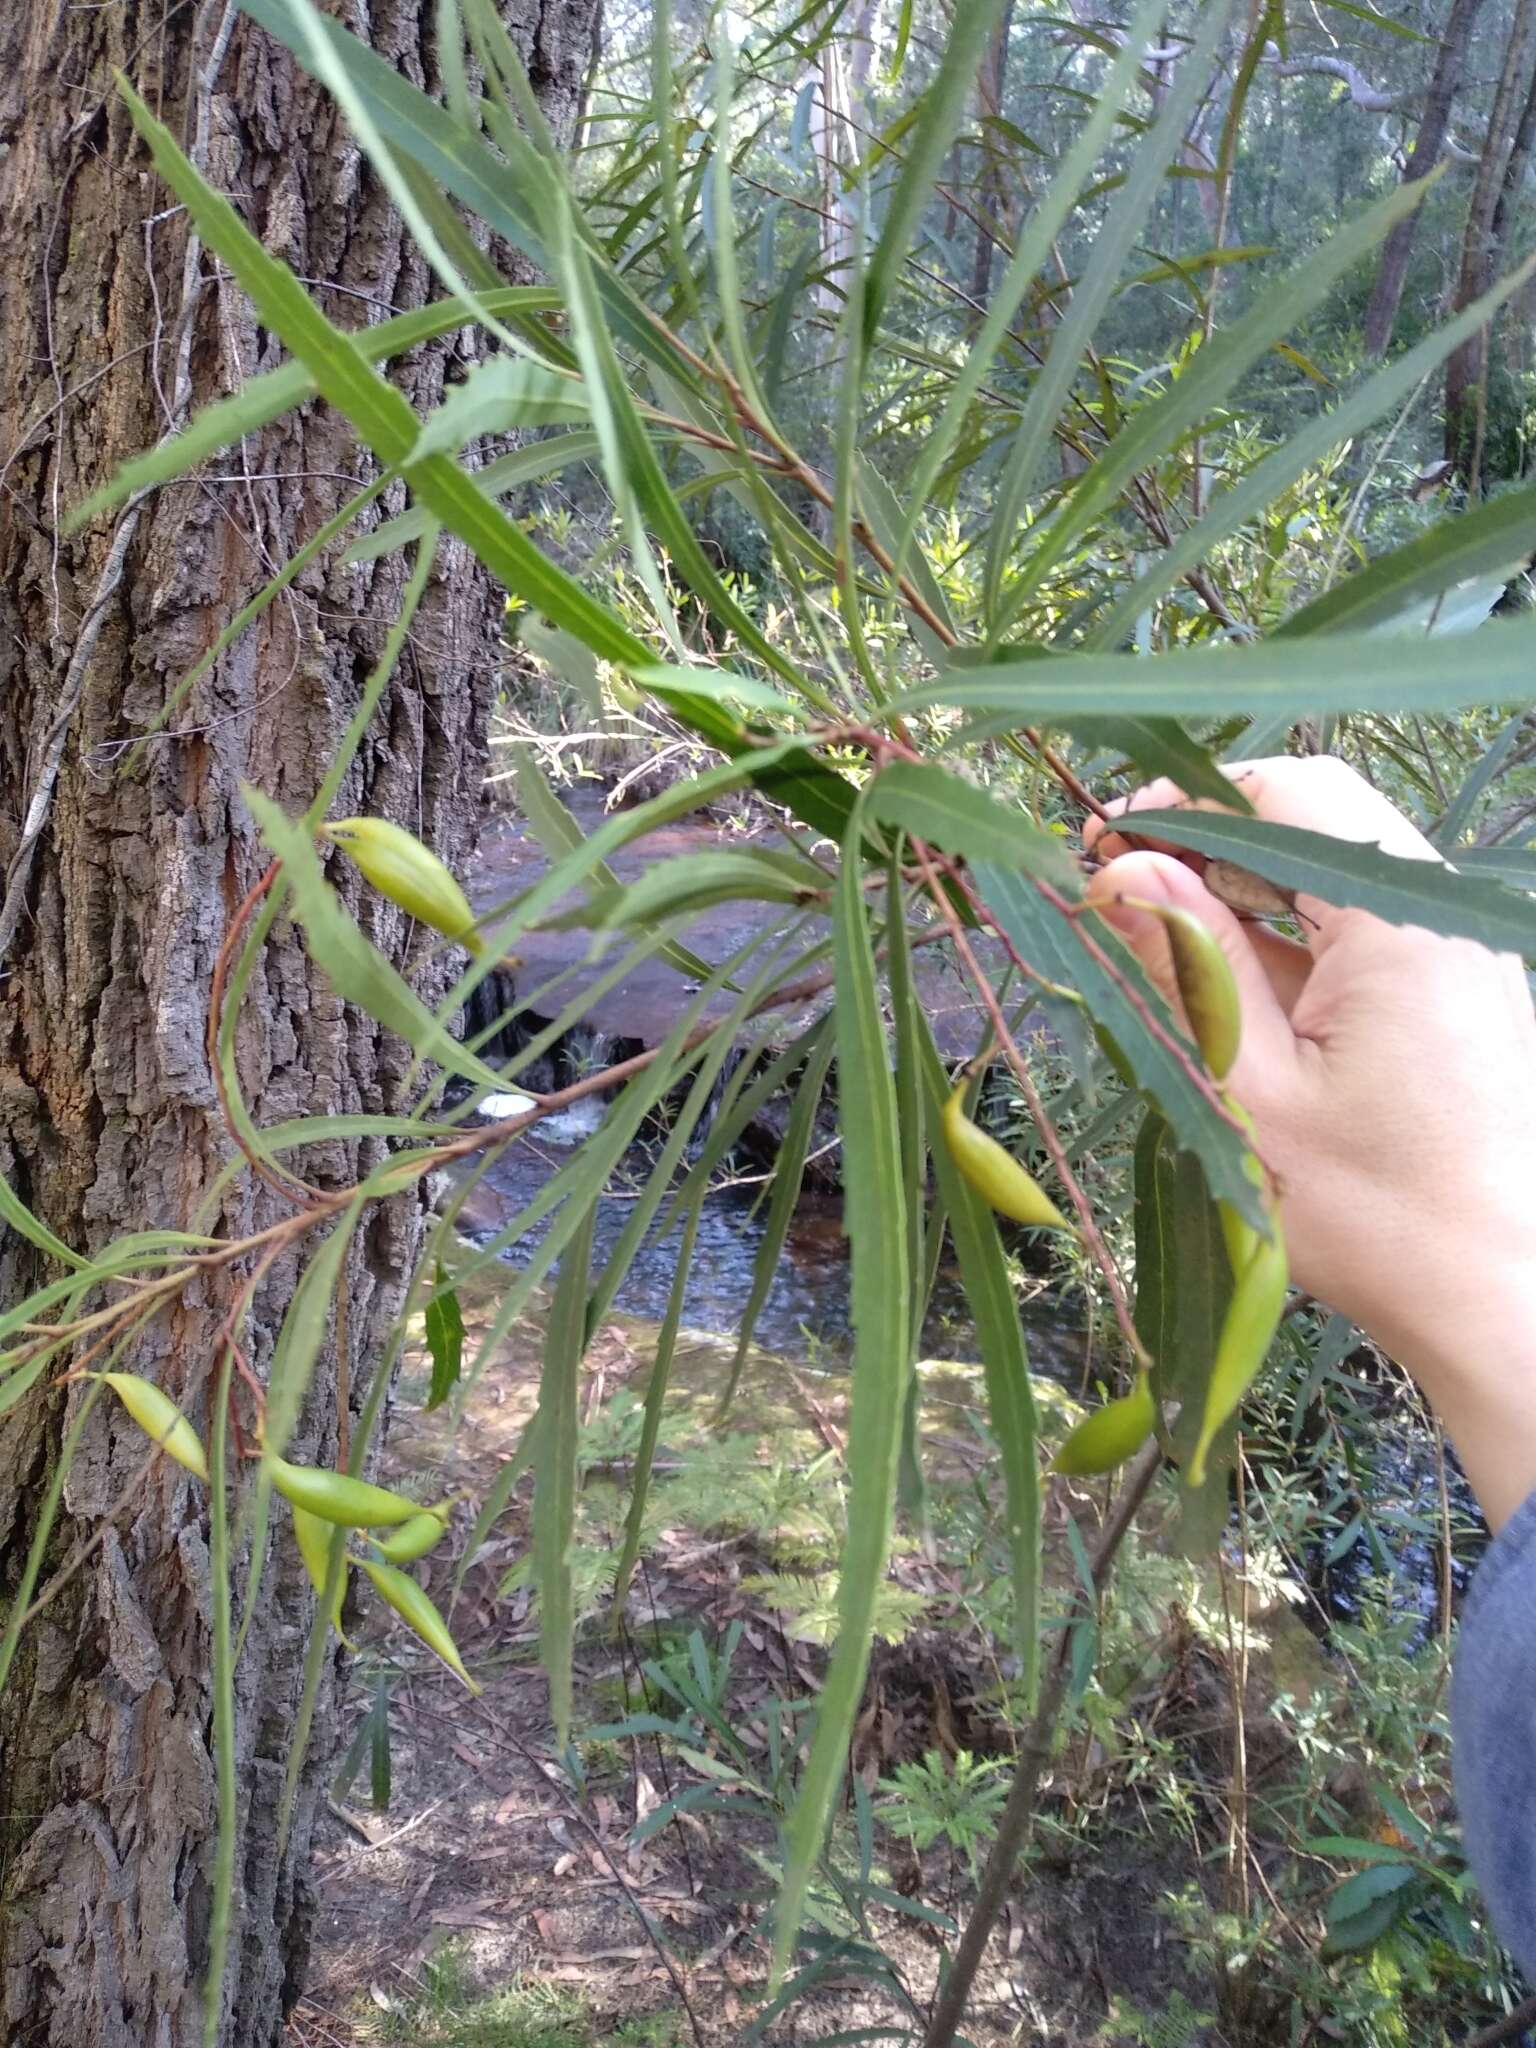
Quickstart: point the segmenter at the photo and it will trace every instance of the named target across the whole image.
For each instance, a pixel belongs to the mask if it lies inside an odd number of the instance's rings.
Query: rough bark
[[[66,539],[66,511],[181,412],[278,359],[276,349],[155,180],[111,82],[119,66],[336,318],[358,325],[425,299],[429,279],[325,96],[224,0],[171,9],[143,0],[86,8],[42,0],[0,10],[0,639],[0,860],[25,880],[0,990],[0,1166],[24,1200],[81,1251],[138,1226],[187,1227],[227,1154],[202,1049],[210,971],[227,916],[265,864],[238,787],[249,778],[294,812],[309,801],[399,603],[398,565],[318,565],[225,657],[128,775],[121,754],[239,605],[372,471],[340,421],[316,406],[245,442],[202,477]],[[0,2038],[13,2048],[187,2048],[199,2038],[213,1843],[207,1494],[168,1460],[116,1518],[109,1513],[142,1458],[142,1441],[102,1403],[70,1473],[43,1583],[90,1537],[100,1545],[33,1626],[0,1704]],[[273,2044],[304,1965],[315,1772],[306,1777],[286,1852],[276,1853],[274,1823],[312,1603],[287,1537],[274,1542],[239,1676],[238,1934],[222,1999],[226,2040]],[[459,861],[473,833],[499,598],[458,547],[448,547],[341,807],[400,818]],[[390,1106],[403,1083],[407,1053],[337,1001],[289,934],[269,947],[244,1008],[239,1053],[245,1089],[259,1119]],[[0,1608],[10,1600],[78,1389],[36,1392],[0,1419]],[[347,1269],[347,1319],[354,1391],[380,1354],[418,1242],[418,1210],[400,1199],[361,1229]],[[509,19],[556,130],[569,134],[591,43],[595,0],[522,0]],[[146,1334],[133,1361],[205,1418],[214,1333],[227,1301],[213,1285]],[[429,0],[342,0],[341,17],[418,83],[432,74]],[[300,1455],[326,1455],[337,1444],[337,1359],[326,1354],[300,1429]],[[248,1332],[260,1372],[296,1275],[288,1266],[262,1286]],[[53,1274],[14,1234],[0,1250],[0,1300],[10,1305]],[[224,1196],[215,1228],[234,1235],[272,1218],[275,1198],[239,1189]],[[419,403],[439,393],[452,344],[418,350],[400,377]],[[306,1156],[321,1184],[349,1183],[364,1154],[336,1143]],[[361,910],[379,944],[403,958],[404,925],[374,905]],[[42,823],[30,863],[17,861],[29,812]]]
[[[1412,150],[1403,172],[1405,181],[1425,177],[1444,154],[1454,100],[1461,83],[1470,36],[1482,0],[1453,0]],[[1391,343],[1417,232],[1417,211],[1395,225],[1386,239],[1365,320],[1365,347],[1368,355],[1381,356]]]
[[[1456,309],[1464,308],[1486,290],[1493,280],[1493,223],[1527,84],[1533,42],[1536,38],[1536,0],[1517,0],[1482,153],[1475,176],[1462,246],[1462,260],[1455,301]],[[1487,358],[1485,333],[1456,349],[1447,360],[1445,390],[1445,459],[1452,462],[1471,492],[1477,489],[1482,434],[1481,417]]]

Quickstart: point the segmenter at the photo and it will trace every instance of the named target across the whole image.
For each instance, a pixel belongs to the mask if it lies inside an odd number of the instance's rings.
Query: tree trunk
[[[1455,302],[1458,311],[1473,301],[1492,284],[1493,223],[1525,91],[1536,24],[1536,0],[1517,0],[1481,158],[1477,168],[1462,245],[1462,261]],[[1452,462],[1471,493],[1477,492],[1480,463],[1482,401],[1486,372],[1486,337],[1485,333],[1456,349],[1447,360],[1445,391],[1445,459]]]
[[[1503,274],[1515,250],[1512,246],[1515,226],[1520,217],[1536,146],[1536,73],[1534,73],[1511,148],[1493,218],[1491,270],[1495,276]],[[1503,338],[1509,375],[1516,380],[1528,373],[1531,357],[1531,336],[1536,314],[1536,293],[1529,279],[1506,306],[1497,327]]]
[[[1008,52],[1013,14],[1013,0],[1008,1],[996,23],[978,75],[978,111],[982,128],[980,173],[977,183],[978,220],[971,289],[979,325],[990,297],[995,237],[991,229],[999,227],[1011,242],[1016,232],[999,139],[986,124],[1000,119],[1004,109]]]
[[[1521,205],[1536,143],[1536,71],[1534,69],[1501,181],[1490,227],[1491,267],[1495,276],[1499,273]]]
[[[1460,86],[1471,30],[1482,0],[1453,0],[1415,141],[1403,174],[1405,181],[1423,177],[1435,166],[1444,151],[1455,95]],[[1368,355],[1381,356],[1390,345],[1411,259],[1418,218],[1417,211],[1396,224],[1386,240],[1366,316],[1365,345]]]
[[[81,1252],[135,1227],[187,1227],[228,1154],[203,1050],[210,973],[228,916],[266,864],[238,788],[248,778],[295,813],[311,799],[400,601],[399,565],[319,563],[228,653],[127,773],[122,756],[232,613],[374,470],[337,417],[317,405],[249,438],[205,474],[64,538],[69,508],[194,405],[274,362],[278,352],[156,179],[112,84],[120,67],[253,225],[345,325],[424,302],[429,277],[325,95],[225,0],[172,9],[138,0],[98,8],[39,0],[0,9],[0,659],[0,842],[15,930],[0,937],[0,1165],[22,1199]],[[0,2040],[19,2048],[188,2048],[199,2039],[214,1845],[207,1493],[167,1459],[119,1512],[144,1442],[104,1401],[91,1419],[67,1482],[42,1584],[93,1537],[98,1544],[28,1631],[0,1704]],[[275,2044],[304,1967],[319,1740],[283,1854],[274,1827],[312,1600],[287,1536],[274,1541],[239,1671],[236,1938],[221,1998],[225,2040]],[[462,862],[474,833],[489,683],[498,656],[499,598],[458,545],[448,547],[339,807],[395,817]],[[410,1054],[336,999],[281,926],[247,992],[239,1044],[242,1081],[257,1120],[392,1106]],[[40,1501],[81,1390],[44,1384],[0,1419],[0,1609],[12,1600]],[[418,1206],[402,1197],[366,1220],[349,1255],[346,1320],[354,1390],[381,1355],[419,1240]],[[513,27],[556,132],[569,135],[594,28],[595,0],[522,0]],[[129,1363],[185,1399],[201,1426],[225,1294],[212,1285],[147,1329]],[[429,0],[342,0],[341,17],[417,83],[432,74]],[[338,1444],[338,1366],[322,1357],[295,1454],[325,1458]],[[296,1275],[291,1265],[268,1276],[247,1329],[260,1374]],[[55,1271],[14,1232],[0,1251],[0,1297],[9,1307]],[[242,1234],[283,1212],[275,1198],[242,1183],[221,1198],[215,1230]],[[456,344],[418,348],[400,376],[418,404],[435,398]],[[367,1148],[332,1142],[305,1155],[310,1178],[333,1187],[354,1180]],[[375,900],[362,910],[377,943],[402,960],[405,924]]]

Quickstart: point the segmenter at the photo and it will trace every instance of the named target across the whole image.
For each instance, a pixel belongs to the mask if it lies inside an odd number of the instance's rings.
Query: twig
[[[787,478],[797,483],[826,509],[834,509],[834,496],[813,468],[758,414],[732,372],[725,365],[708,363],[691,350],[653,313],[653,322],[699,371],[721,386],[741,426],[773,449]],[[861,518],[851,521],[852,537],[894,582],[903,602],[945,646],[956,646],[958,636],[932,608],[909,576],[896,574],[894,558]],[[1020,728],[1042,763],[1072,799],[1101,820],[1108,819],[1106,809],[1032,726]]]
[[[1032,1832],[1040,1785],[1050,1759],[1056,1726],[1066,1696],[1071,1670],[1071,1629],[1063,1629],[1038,1707],[1022,1743],[1010,1791],[982,1877],[977,1896],[936,2003],[920,2048],[951,2048],[989,1940],[1004,1905],[1015,1864]],[[1091,1581],[1095,1598],[1101,1596],[1112,1576],[1116,1556],[1162,1461],[1160,1449],[1152,1442],[1138,1455],[1109,1517],[1091,1562]]]
[[[212,971],[206,1037],[206,1055],[226,1130],[259,1179],[289,1201],[310,1202],[321,1192],[285,1167],[268,1165],[248,1144],[235,1118],[227,1092],[219,1048],[227,976],[241,933],[260,900],[264,897],[281,869],[279,861],[272,861],[235,910],[218,951]]]
[[[1073,1172],[1058,1131],[1045,1110],[992,985],[980,965],[938,875],[926,843],[914,837],[912,844],[924,873],[929,895],[989,1016],[1003,1053],[1019,1084],[1031,1116],[1041,1134],[1056,1171],[1077,1212],[1082,1238],[1108,1289],[1122,1335],[1139,1366],[1151,1365],[1137,1334],[1121,1280],[1078,1179]]]

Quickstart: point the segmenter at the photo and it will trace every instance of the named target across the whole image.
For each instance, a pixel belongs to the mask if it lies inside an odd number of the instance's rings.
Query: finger
[[[1271,930],[1265,925],[1240,920],[1246,938],[1255,953],[1286,1016],[1290,1018],[1307,985],[1312,969],[1312,956],[1307,946]]]
[[[1168,904],[1195,914],[1218,941],[1232,969],[1242,1011],[1241,1044],[1231,1077],[1239,1095],[1247,1099],[1244,1077],[1262,1080],[1265,1095],[1282,1085],[1297,1059],[1296,1040],[1289,1023],[1287,1002],[1270,978],[1270,960],[1256,949],[1249,931],[1183,863],[1152,850],[1132,851],[1108,863],[1091,878],[1087,894],[1116,932],[1131,945],[1151,980],[1182,1020],[1183,1014],[1164,921],[1153,911],[1137,907],[1137,901]],[[1288,973],[1285,995],[1293,1001],[1297,984],[1293,973]]]
[[[1229,765],[1223,769],[1262,819],[1352,842],[1379,845],[1385,852],[1401,858],[1440,859],[1440,854],[1395,805],[1336,755],[1284,756]],[[1296,901],[1306,943],[1315,960],[1346,930],[1362,931],[1363,912],[1341,909],[1305,892]],[[1130,819],[1138,810],[1171,806],[1217,812],[1223,807],[1203,798],[1191,804],[1170,780],[1162,778],[1134,794],[1119,815]],[[1395,948],[1414,943],[1396,928],[1369,918],[1370,942]],[[1102,857],[1126,847],[1126,837],[1102,827],[1093,842]],[[1171,850],[1187,864],[1203,865],[1175,847]]]
[[[1152,808],[1170,808],[1185,805],[1188,801],[1183,791],[1168,778],[1158,778],[1127,796],[1114,798],[1105,804],[1106,818],[1089,817],[1083,824],[1084,847],[1104,860],[1112,859],[1132,850],[1130,837],[1114,830],[1111,820],[1124,817],[1135,809]],[[1157,843],[1142,841],[1140,835],[1136,835],[1138,843]],[[1177,849],[1166,847],[1167,851],[1176,853]]]

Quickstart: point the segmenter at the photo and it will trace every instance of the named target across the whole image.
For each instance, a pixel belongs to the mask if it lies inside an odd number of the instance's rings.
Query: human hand
[[[1304,945],[1242,921],[1204,885],[1200,855],[1127,849],[1115,828],[1092,820],[1084,837],[1104,859],[1087,892],[1177,1010],[1178,999],[1162,921],[1122,898],[1171,902],[1198,915],[1223,946],[1234,972],[1244,1012],[1241,1049],[1225,1084],[1254,1119],[1260,1153],[1274,1174],[1293,1275],[1302,1286],[1351,1317],[1412,1372],[1445,1418],[1491,1522],[1502,1522],[1536,1484],[1536,1196],[1526,1184],[1536,1168],[1536,1019],[1522,963],[1466,940],[1446,938],[1302,895],[1296,904]],[[1409,859],[1441,856],[1394,806],[1335,756],[1257,760],[1228,770],[1263,819],[1369,843]],[[1116,808],[1119,813],[1187,801],[1171,782],[1159,781]]]

